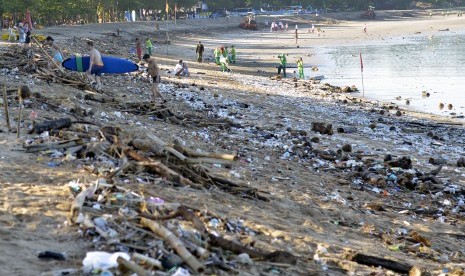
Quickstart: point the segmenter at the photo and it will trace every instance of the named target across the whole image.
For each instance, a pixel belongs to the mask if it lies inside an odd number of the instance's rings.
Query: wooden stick
[[[150,228],[154,233],[161,237],[171,245],[178,254],[196,274],[204,271],[204,265],[197,260],[186,248],[180,239],[176,237],[173,233],[163,226],[157,222],[143,218],[141,220],[141,224],[146,227]]]
[[[4,84],[3,95],[3,103],[5,111],[5,114],[6,124],[9,131],[11,128],[9,116],[8,104],[7,93],[6,84]]]
[[[69,222],[74,223],[75,223],[78,216],[81,211],[83,205],[85,201],[86,197],[89,192],[90,191],[95,189],[95,186],[91,186],[86,189],[81,191],[75,198],[72,203],[68,217]]]
[[[212,158],[217,159],[221,159],[231,161],[236,161],[239,157],[235,154],[212,153],[199,152],[195,151],[185,148],[180,145],[175,145],[175,147],[174,148],[181,152],[190,157]]]
[[[122,265],[123,266],[129,270],[135,273],[139,276],[148,276],[152,274],[138,265],[133,262],[127,260],[121,257],[118,257],[117,260],[118,264]]]
[[[148,264],[154,267],[156,267],[160,269],[163,269],[162,263],[160,261],[153,258],[148,257],[144,255],[138,253],[134,253],[133,256],[133,258],[139,260]]]
[[[409,264],[405,263],[402,263],[395,261],[383,258],[381,258],[373,256],[366,255],[361,253],[356,254],[350,258],[350,260],[364,265],[373,266],[377,267],[380,266],[398,273],[407,274],[409,273],[413,266]]]
[[[55,62],[55,61],[47,52],[37,40],[35,37],[32,37],[32,39],[39,47],[43,52],[50,60],[51,61],[53,62],[62,73],[64,73],[64,72],[63,68],[60,68],[62,67]]]
[[[18,122],[17,125],[17,138],[21,137],[20,136],[20,126],[22,114],[22,106],[23,102],[21,97],[19,100],[20,105],[19,108]]]

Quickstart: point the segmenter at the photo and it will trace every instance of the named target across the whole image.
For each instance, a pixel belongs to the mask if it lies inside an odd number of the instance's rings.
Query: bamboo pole
[[[8,104],[7,93],[6,84],[4,84],[3,95],[3,102],[5,113],[6,124],[9,131],[11,128],[9,116]]]
[[[146,227],[150,228],[153,232],[162,238],[169,243],[178,254],[196,274],[201,273],[205,270],[204,265],[197,260],[186,248],[180,239],[178,238],[170,231],[162,225],[155,221],[144,218],[141,219],[141,224]]]

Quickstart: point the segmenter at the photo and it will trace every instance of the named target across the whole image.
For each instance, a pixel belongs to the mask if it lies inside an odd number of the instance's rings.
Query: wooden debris
[[[9,111],[8,105],[7,92],[6,85],[4,83],[3,92],[3,102],[5,114],[6,125],[9,131],[11,128],[10,124]]]
[[[203,264],[198,261],[186,248],[182,242],[170,231],[160,224],[154,221],[148,219],[142,218],[141,220],[141,224],[146,227],[150,228],[154,233],[158,235],[170,244],[175,250],[178,254],[187,264],[195,273],[199,273],[203,272],[205,268]]]
[[[408,264],[395,261],[383,258],[372,256],[367,255],[360,253],[356,253],[356,254],[350,257],[349,260],[365,265],[377,267],[380,266],[387,269],[391,270],[395,272],[406,274],[413,268],[413,266]]]

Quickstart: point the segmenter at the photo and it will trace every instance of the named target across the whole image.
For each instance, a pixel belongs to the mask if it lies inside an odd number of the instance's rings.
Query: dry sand
[[[268,191],[273,199],[269,203],[245,200],[217,190],[203,191],[184,189],[182,193],[175,187],[154,187],[151,192],[168,201],[178,202],[213,211],[226,217],[245,219],[246,225],[265,234],[257,238],[258,244],[266,248],[283,249],[291,251],[303,260],[297,267],[284,270],[284,274],[317,275],[335,275],[354,270],[356,275],[366,275],[379,270],[342,261],[339,256],[347,249],[409,262],[438,272],[444,266],[438,261],[393,251],[374,233],[395,231],[401,227],[417,231],[431,239],[435,251],[450,257],[449,267],[458,267],[465,261],[460,239],[443,233],[463,233],[463,217],[444,223],[425,217],[397,213],[403,209],[388,208],[388,212],[372,212],[362,206],[368,202],[376,202],[386,206],[403,206],[408,203],[420,206],[434,204],[430,197],[422,197],[416,192],[401,193],[387,197],[367,191],[360,191],[338,182],[342,175],[313,169],[310,163],[280,159],[283,149],[266,147],[254,143],[255,136],[241,133],[228,133],[215,129],[185,128],[151,120],[145,116],[128,116],[134,121],[140,121],[146,129],[111,115],[110,123],[122,125],[137,134],[150,130],[169,142],[176,137],[188,142],[189,147],[212,151],[240,151],[242,161],[232,168],[254,187]],[[179,112],[207,113],[202,110],[196,111],[177,94],[176,83],[204,86],[206,91],[190,88],[204,101],[218,104],[215,94],[222,100],[245,102],[253,107],[248,110],[235,110],[237,116],[242,116],[243,124],[252,128],[282,131],[281,125],[309,130],[311,122],[317,120],[327,121],[339,125],[347,124],[349,119],[361,130],[381,116],[368,112],[372,106],[378,110],[377,103],[362,105],[343,105],[334,101],[345,96],[335,95],[320,98],[324,93],[293,88],[293,84],[272,81],[266,76],[273,75],[278,53],[284,52],[293,56],[306,55],[317,63],[317,46],[369,43],[416,34],[429,35],[440,29],[448,28],[452,31],[461,28],[463,19],[454,17],[396,18],[397,13],[392,12],[381,16],[382,21],[368,21],[368,35],[362,32],[363,21],[342,21],[329,26],[330,19],[318,19],[324,32],[320,36],[304,33],[300,36],[301,47],[296,49],[291,32],[274,34],[266,30],[252,32],[236,29],[237,19],[204,20],[183,22],[169,26],[170,46],[160,45],[155,54],[164,69],[172,69],[179,58],[187,60],[192,74],[191,78],[177,79],[164,75],[165,82],[170,82],[161,89],[170,100],[169,107]],[[63,187],[70,180],[92,181],[91,177],[70,162],[58,167],[48,167],[49,158],[20,152],[20,142],[28,137],[24,132],[21,140],[15,140],[15,134],[0,133],[2,142],[0,151],[1,215],[0,271],[2,275],[33,275],[56,268],[78,267],[81,259],[92,246],[77,235],[77,228],[66,226],[65,219],[69,198]],[[81,37],[95,39],[103,52],[125,56],[132,45],[131,40],[137,36],[153,35],[153,23],[116,23],[100,25],[59,27],[48,28],[42,32],[55,36],[69,53],[82,52]],[[382,140],[383,128],[376,131],[375,140],[369,132],[319,137],[323,142],[314,146],[320,148],[337,148],[343,143],[349,143],[359,150],[389,152],[398,155],[414,155],[423,169],[434,169],[426,164],[428,156],[420,152],[426,147],[428,153],[444,154],[443,149],[432,149],[418,141],[427,134],[415,134],[415,129],[402,125],[416,118],[398,119],[385,115],[386,120],[400,129],[399,136],[415,144],[406,151],[401,151],[397,140]],[[210,56],[214,46],[234,44],[238,50],[238,65],[232,66],[234,74],[220,73],[212,63],[194,63],[194,46],[200,39],[205,45]],[[113,94],[118,101],[144,101],[149,97],[147,84],[133,83],[129,77],[105,77],[105,90]],[[31,88],[65,107],[77,102],[76,97],[83,92],[61,85],[36,82]],[[34,256],[41,250],[65,252],[71,257],[67,262],[41,262]],[[331,261],[323,265],[312,260],[319,243],[329,249]],[[463,185],[463,170],[449,167],[443,176]],[[92,119],[101,120],[100,112],[113,113],[112,106],[85,103],[86,107],[94,109],[97,115]],[[253,274],[264,273],[270,266],[259,265],[243,270]],[[56,118],[62,116],[59,112],[43,111],[40,118]],[[122,39],[106,35],[117,28],[125,29]],[[446,129],[452,137],[461,137],[462,127]],[[298,22],[300,29],[304,31],[310,26],[303,17]],[[162,32],[155,35],[161,42],[167,37]],[[449,146],[463,146],[461,141],[451,141]],[[121,86],[142,89],[131,93],[135,89],[122,89]],[[206,139],[199,133],[208,133],[211,139]],[[338,201],[335,192],[343,199]],[[12,106],[14,115],[18,108]],[[347,16],[353,19],[357,14]],[[8,85],[14,85],[9,78]]]

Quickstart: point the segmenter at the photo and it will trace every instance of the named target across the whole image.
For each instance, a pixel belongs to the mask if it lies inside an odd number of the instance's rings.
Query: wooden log
[[[157,268],[162,269],[163,269],[163,267],[161,261],[157,260],[153,258],[148,257],[144,255],[140,254],[136,252],[137,253],[134,253],[132,257],[135,259],[136,259]]]
[[[7,125],[8,130],[12,129],[11,128],[9,114],[8,101],[7,97],[7,93],[6,84],[4,84],[3,91],[3,102],[5,113],[6,127]]]
[[[395,261],[383,258],[372,256],[366,255],[361,253],[357,253],[351,257],[350,260],[356,262],[360,264],[377,267],[381,266],[382,267],[393,271],[396,272],[404,274],[408,274],[410,270],[411,270],[413,266],[409,264],[405,263],[402,263]]]
[[[144,226],[147,227],[170,244],[177,253],[195,273],[201,273],[205,270],[204,265],[197,260],[186,248],[182,242],[170,231],[162,225],[157,222],[148,219],[142,218],[140,223]]]
[[[147,137],[150,139],[155,143],[161,147],[166,151],[177,157],[179,160],[183,161],[188,158],[181,153],[156,136],[152,134],[147,134]]]
[[[131,261],[129,261],[121,257],[118,257],[117,260],[118,264],[122,265],[122,266],[131,271],[135,273],[139,276],[149,276],[152,274],[143,268]]]
[[[39,124],[35,124],[30,132],[32,134],[39,134],[45,131],[56,130],[62,129],[65,128],[69,128],[72,124],[72,123],[71,119],[67,118],[62,118],[58,119],[49,121],[44,121],[43,123]]]

